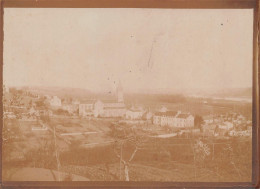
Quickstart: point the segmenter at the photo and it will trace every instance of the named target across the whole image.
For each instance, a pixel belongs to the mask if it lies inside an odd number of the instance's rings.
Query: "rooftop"
[[[155,115],[158,116],[169,116],[174,117],[178,114],[177,113],[176,111],[167,111],[165,112],[156,112]]]
[[[182,113],[177,116],[179,118],[184,118],[185,119],[191,115],[189,114],[184,114]]]
[[[96,101],[97,100],[91,99],[86,100],[88,99],[86,99],[81,101],[80,100],[80,104],[94,104]]]

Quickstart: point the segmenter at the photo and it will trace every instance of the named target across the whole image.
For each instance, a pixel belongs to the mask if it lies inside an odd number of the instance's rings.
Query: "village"
[[[4,161],[7,161],[6,165],[13,167],[24,167],[44,168],[44,171],[51,169],[73,175],[75,179],[83,177],[88,180],[103,180],[106,174],[105,180],[134,180],[142,178],[146,180],[150,178],[163,180],[172,179],[179,181],[192,178],[198,180],[199,175],[204,178],[205,172],[205,166],[201,159],[215,162],[219,161],[229,144],[234,148],[251,142],[252,134],[252,119],[247,115],[243,115],[243,111],[235,112],[233,108],[227,110],[217,106],[212,109],[203,99],[199,105],[196,99],[195,105],[177,103],[178,105],[156,102],[151,105],[144,103],[131,103],[124,94],[120,81],[115,92],[110,99],[95,98],[91,99],[65,98],[54,95],[39,94],[30,90],[15,88],[4,88],[3,102],[4,110],[3,140],[5,145],[4,152]],[[194,165],[190,163],[194,153],[197,153],[196,166],[200,169],[204,170],[194,176]],[[152,170],[156,168],[163,176],[158,178],[152,173],[144,177],[144,172]],[[164,172],[162,165],[172,167],[169,173]],[[176,177],[175,172],[176,166],[180,167],[178,173],[182,177]],[[9,179],[11,173],[6,168],[4,173]],[[211,176],[217,180],[225,180],[225,176],[219,177]],[[118,151],[120,147],[124,158],[131,157],[125,161]],[[200,114],[192,106],[201,108]],[[106,159],[101,155],[104,150],[107,154]],[[123,174],[120,170],[124,167],[127,173]],[[127,165],[132,161],[131,168]],[[72,154],[78,153],[77,158]],[[183,152],[178,151],[181,146]],[[195,152],[190,150],[198,148]],[[122,168],[118,161],[123,164]],[[223,171],[223,175],[228,174]],[[183,168],[184,165],[189,167]]]
[[[113,100],[89,99],[82,102],[77,99],[62,99],[57,96],[53,96],[47,95],[41,96],[37,94],[33,94],[28,91],[4,89],[4,119],[17,119],[25,121],[34,121],[39,120],[43,117],[47,117],[49,118],[63,116],[70,118],[101,120],[102,119],[107,120],[109,119],[121,123],[125,123],[131,125],[150,125],[152,130],[153,127],[159,128],[164,131],[167,130],[167,134],[173,134],[168,136],[174,136],[185,133],[191,133],[196,135],[205,137],[244,136],[252,136],[252,119],[248,118],[241,114],[233,111],[219,114],[213,113],[202,116],[179,110],[170,110],[166,107],[159,104],[156,109],[151,110],[150,107],[145,107],[139,104],[125,104],[123,90],[120,82],[116,92],[116,98]],[[36,128],[32,128],[32,130],[36,130],[47,129],[40,126]],[[19,99],[24,97],[24,100]]]

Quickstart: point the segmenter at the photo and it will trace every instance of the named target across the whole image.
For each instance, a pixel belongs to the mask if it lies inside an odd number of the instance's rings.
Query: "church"
[[[124,101],[123,89],[121,84],[120,81],[116,91],[117,99],[116,101],[103,101],[99,100],[95,102],[94,106],[94,110],[93,112],[95,117],[124,117],[126,112],[126,109]]]
[[[121,83],[119,82],[116,92],[116,95],[117,99],[112,101],[98,100],[90,104],[80,104],[79,109],[79,114],[84,116],[85,115],[92,115],[95,117],[124,117],[126,113],[126,109],[124,101],[123,89]],[[90,112],[91,110],[91,114],[87,114],[86,112]]]

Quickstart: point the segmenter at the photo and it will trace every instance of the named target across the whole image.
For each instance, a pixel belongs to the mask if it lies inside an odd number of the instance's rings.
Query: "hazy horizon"
[[[229,97],[235,96],[239,98],[252,98],[252,87],[236,88],[228,88],[218,89],[212,88],[208,89],[204,88],[190,89],[183,90],[181,89],[173,91],[169,91],[166,89],[157,90],[151,91],[153,90],[147,91],[141,91],[133,92],[125,91],[124,87],[123,86],[123,91],[125,95],[135,95],[133,94],[142,95],[180,95],[192,97],[206,97],[204,98],[216,96],[215,97],[221,96],[224,97],[224,96],[228,98]],[[101,95],[116,96],[116,89],[111,88],[107,91],[95,91],[83,88],[64,87],[58,86],[8,86],[6,87],[12,88],[23,89],[27,89],[30,91],[37,91],[41,93],[41,95],[44,90],[46,94],[53,93],[53,95],[56,93],[63,93],[64,95],[69,94],[71,95],[72,89],[76,93],[76,97],[78,93],[79,93],[87,95],[86,97],[89,95]]]
[[[6,8],[4,15],[4,55],[3,78],[4,84],[8,86],[34,86],[79,88],[99,92],[105,92],[116,88],[119,79],[122,83],[125,92],[141,92],[158,91],[162,92],[187,91],[202,89],[207,90],[214,89],[218,90],[227,89],[252,87],[253,35],[253,10],[245,9],[221,10],[213,9],[209,10],[143,9],[25,9]]]

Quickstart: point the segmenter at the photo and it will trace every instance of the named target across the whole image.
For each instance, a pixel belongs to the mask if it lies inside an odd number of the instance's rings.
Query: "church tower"
[[[123,90],[120,80],[117,88],[117,98],[118,102],[122,102],[120,103],[124,102]]]

